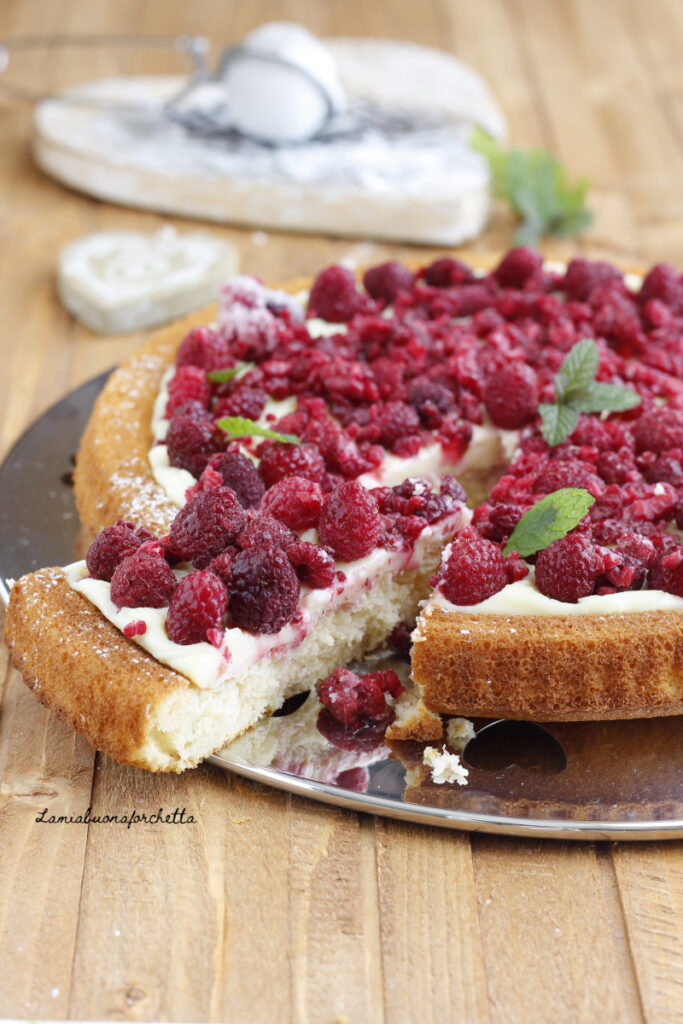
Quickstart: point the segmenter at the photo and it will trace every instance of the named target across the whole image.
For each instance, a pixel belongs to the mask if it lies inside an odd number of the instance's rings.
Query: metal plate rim
[[[238,759],[229,759],[215,753],[207,758],[207,762],[251,780],[297,795],[357,812],[369,813],[414,823],[473,832],[482,832],[520,837],[615,841],[641,841],[661,839],[683,839],[683,819],[640,821],[617,820],[533,819],[471,812],[399,801],[388,798],[345,790],[268,767],[260,767]]]

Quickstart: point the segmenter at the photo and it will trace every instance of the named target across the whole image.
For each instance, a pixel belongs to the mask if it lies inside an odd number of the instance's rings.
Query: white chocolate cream
[[[132,638],[157,660],[184,675],[200,688],[212,688],[241,675],[255,663],[297,647],[329,609],[345,607],[352,609],[360,605],[377,578],[390,574],[395,576],[422,564],[424,549],[450,539],[472,515],[464,506],[458,506],[456,511],[439,522],[426,527],[413,549],[393,551],[377,548],[364,558],[349,563],[337,562],[336,569],[345,573],[344,583],[336,582],[329,588],[315,590],[302,586],[297,615],[276,634],[258,634],[235,628],[226,629],[220,649],[206,642],[187,645],[176,644],[169,638],[166,629],[167,608],[117,608],[111,599],[109,583],[89,577],[85,560],[74,563],[64,568],[68,583],[98,608],[105,617],[122,632],[127,624],[143,620],[147,631]],[[189,570],[175,569],[176,578],[182,578]],[[314,539],[315,531],[309,531],[304,539]]]
[[[437,608],[447,612],[455,612],[480,615],[515,616],[584,616],[609,615],[655,611],[683,611],[683,598],[663,591],[642,589],[605,595],[591,595],[580,599],[575,603],[559,601],[541,593],[535,583],[533,567],[525,579],[508,584],[500,591],[478,604],[467,606],[461,606],[451,603],[440,590],[436,591],[423,608],[423,615],[429,615]]]

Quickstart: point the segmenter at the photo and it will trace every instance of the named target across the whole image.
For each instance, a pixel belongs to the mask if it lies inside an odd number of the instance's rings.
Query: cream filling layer
[[[683,598],[663,591],[642,589],[605,595],[591,595],[580,599],[575,603],[559,601],[541,593],[535,584],[534,571],[531,567],[529,575],[525,579],[508,584],[500,591],[478,604],[467,606],[454,605],[438,589],[424,606],[422,614],[426,617],[436,609],[467,614],[507,616],[581,616],[612,615],[653,611],[683,611]]]
[[[132,639],[157,660],[185,676],[200,688],[213,688],[240,676],[257,662],[286,652],[299,645],[328,610],[348,607],[350,611],[359,606],[376,578],[388,574],[396,576],[408,569],[417,568],[423,560],[423,550],[434,538],[445,543],[471,518],[471,513],[462,505],[457,510],[439,522],[426,527],[413,549],[393,551],[375,549],[365,557],[349,563],[338,562],[336,568],[344,572],[346,579],[330,588],[315,590],[302,586],[297,616],[276,634],[255,634],[236,628],[225,629],[222,646],[218,649],[207,642],[185,645],[176,644],[169,638],[166,630],[167,608],[117,608],[111,599],[110,584],[90,577],[84,560],[65,567],[64,572],[69,585],[96,606],[106,619],[122,632],[126,625],[141,620],[146,624],[146,632]],[[176,577],[181,578],[189,571],[175,569]]]

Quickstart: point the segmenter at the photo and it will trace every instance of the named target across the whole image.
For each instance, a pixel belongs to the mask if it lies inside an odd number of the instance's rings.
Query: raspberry
[[[495,426],[505,429],[520,429],[536,414],[539,400],[537,378],[534,369],[524,362],[515,361],[502,367],[486,380],[483,393],[483,400],[491,420]]]
[[[298,540],[296,534],[283,523],[267,513],[261,513],[249,519],[239,534],[237,540],[238,545],[244,549],[278,547],[285,549],[291,544]]]
[[[123,629],[124,636],[131,638],[138,635],[145,635],[147,628],[146,622],[143,620],[135,620],[125,625]]]
[[[185,336],[176,353],[176,366],[191,365],[209,371],[227,368],[233,365],[234,361],[229,354],[227,345],[221,336],[207,326],[201,326],[193,329]]]
[[[553,459],[547,462],[538,475],[534,487],[535,493],[545,495],[567,487],[585,488],[594,497],[599,497],[605,489],[599,477],[594,473],[581,461],[574,459],[565,460]]]
[[[400,291],[409,291],[413,285],[414,275],[408,268],[396,262],[390,261],[368,269],[363,276],[363,283],[368,293],[375,299],[381,299],[388,304],[392,303]]]
[[[170,638],[174,643],[185,645],[207,641],[207,631],[221,629],[226,611],[228,598],[226,586],[216,575],[207,569],[193,571],[179,581],[169,607],[167,622],[167,631]]]
[[[200,401],[194,400],[189,400],[180,403],[173,411],[173,419],[182,415],[199,421],[203,421],[213,423],[213,418],[212,414]]]
[[[115,525],[104,528],[97,536],[88,550],[86,557],[86,564],[91,577],[109,582],[116,568],[122,560],[135,552],[146,538],[136,533],[133,525],[122,520],[118,520]]]
[[[357,754],[373,752],[383,745],[387,722],[377,723],[373,722],[358,729],[352,729],[335,719],[327,708],[323,707],[320,712],[316,724],[316,728],[330,744],[337,748]]]
[[[192,365],[183,365],[178,368],[168,384],[168,391],[169,397],[166,405],[165,414],[169,419],[178,407],[186,402],[199,402],[204,408],[208,408],[211,396],[211,387],[204,370]]]
[[[540,279],[543,261],[541,254],[527,248],[516,248],[506,254],[493,272],[493,276],[501,287],[506,288],[522,289],[528,281],[536,278]]]
[[[640,480],[641,475],[634,462],[631,451],[627,448],[621,448],[617,451],[602,451],[598,456],[596,464],[597,474],[608,484],[623,484]]]
[[[412,406],[400,401],[390,401],[381,407],[376,422],[378,434],[377,440],[387,447],[391,447],[404,438],[418,433],[420,429],[420,419],[416,411]]]
[[[180,510],[172,524],[170,534],[170,546],[185,561],[193,562],[198,569],[203,569],[226,547],[233,544],[246,522],[246,514],[233,490],[228,487],[220,487],[200,493]]]
[[[414,382],[410,389],[408,401],[417,411],[423,425],[430,429],[438,428],[441,424],[444,416],[454,408],[455,403],[453,393],[449,388],[442,384],[422,378]]]
[[[307,314],[311,317],[319,317],[329,322],[339,323],[346,322],[356,313],[364,308],[363,298],[357,290],[355,277],[352,271],[339,265],[333,265],[320,272],[316,278],[310,292]]]
[[[255,548],[238,552],[231,564],[229,610],[233,622],[238,627],[262,634],[277,633],[296,613],[301,585],[284,551],[274,548],[264,550]]]
[[[683,556],[683,546],[679,546],[677,550],[668,553],[664,558],[660,558],[651,565],[648,576],[648,589],[661,590],[683,598]]]
[[[423,270],[422,275],[427,285],[438,287],[446,287],[460,284],[474,280],[474,275],[471,269],[465,263],[445,257],[433,262]]]
[[[208,466],[220,475],[223,485],[233,490],[244,508],[253,508],[259,505],[265,492],[265,486],[252,461],[242,453],[235,450],[214,454],[209,461]]]
[[[476,530],[468,526],[461,530],[450,546],[445,563],[441,569],[440,588],[448,600],[457,605],[467,606],[477,604],[501,590],[508,583],[504,559],[500,548],[496,544],[481,537]]]
[[[161,547],[157,541],[148,541],[141,545],[135,552],[124,559],[116,568],[111,578],[111,598],[116,607],[163,607],[168,604],[176,588],[176,578],[170,567],[163,557]]]
[[[674,448],[660,456],[650,465],[645,469],[644,474],[646,480],[651,483],[662,482],[667,482],[678,488],[683,488],[683,448]]]
[[[536,561],[536,584],[541,593],[557,600],[569,603],[576,603],[580,598],[593,594],[600,568],[595,548],[585,535],[573,533],[554,542],[538,554]]]
[[[165,441],[171,466],[186,470],[198,478],[205,468],[211,456],[217,449],[213,425],[210,421],[200,421],[188,415],[176,416],[171,420]]]
[[[333,585],[336,576],[334,559],[325,549],[315,544],[297,540],[287,546],[286,553],[295,570],[300,581],[312,589],[324,589]]]
[[[321,543],[331,549],[337,559],[344,561],[353,561],[364,556],[376,547],[382,532],[382,521],[375,498],[356,481],[349,481],[342,484],[325,497],[318,527]]]
[[[393,708],[387,704],[385,693],[397,698],[404,689],[396,673],[391,670],[382,670],[361,677],[346,668],[338,668],[318,687],[318,699],[336,720],[348,728],[357,729],[374,722],[378,724],[388,724],[394,717]]]
[[[271,486],[284,478],[296,475],[315,482],[320,482],[325,471],[324,459],[315,445],[308,443],[297,445],[278,442],[273,442],[268,444],[262,452],[259,467],[259,471],[267,487]]]
[[[683,304],[683,288],[680,275],[674,266],[664,263],[653,266],[644,279],[639,294],[641,304],[651,300],[658,300],[676,312],[680,312]]]
[[[521,518],[524,510],[519,505],[502,503],[496,505],[490,510],[489,517],[489,530],[487,534],[488,539],[500,542],[506,539],[510,535]]]
[[[266,493],[261,505],[262,510],[269,513],[296,532],[317,526],[323,503],[323,492],[318,484],[301,476],[292,476],[277,482]]]
[[[229,396],[220,398],[216,406],[215,413],[216,417],[229,416],[240,416],[254,420],[258,420],[264,410],[268,397],[267,392],[260,387],[243,385],[234,390]]]
[[[683,410],[666,407],[661,407],[645,413],[636,421],[633,427],[633,434],[638,452],[649,451],[659,453],[675,448],[683,447]]]
[[[232,562],[238,551],[236,547],[231,545],[210,561],[208,568],[223,581],[226,587],[229,587]]]
[[[398,624],[392,631],[388,639],[388,643],[392,650],[399,656],[408,658],[410,654],[412,642],[411,638],[414,627],[414,623],[410,623],[403,621]]]
[[[568,265],[562,284],[568,298],[580,301],[585,301],[596,288],[614,283],[622,284],[622,276],[618,270],[607,262],[592,261],[581,258],[573,258]]]

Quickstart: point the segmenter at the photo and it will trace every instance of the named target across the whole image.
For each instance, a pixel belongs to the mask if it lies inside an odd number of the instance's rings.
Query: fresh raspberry
[[[295,531],[301,531],[317,526],[323,503],[323,492],[317,483],[300,476],[292,476],[276,482],[266,493],[261,504],[262,510],[269,513]]]
[[[162,549],[157,541],[147,541],[119,564],[112,575],[111,584],[111,598],[116,607],[151,607],[158,608],[167,606],[176,588],[176,577],[162,554]]]
[[[396,699],[404,689],[396,673],[391,670],[383,670],[362,676],[344,668],[338,668],[318,686],[318,699],[336,720],[348,728],[357,729],[373,722],[377,724],[388,724],[394,717],[393,708],[387,704],[386,697],[387,692]]]
[[[173,411],[173,418],[181,416],[188,416],[193,419],[212,423],[214,418],[211,412],[200,401],[194,400],[189,400],[180,403]]]
[[[651,566],[648,575],[648,588],[654,590],[661,590],[683,598],[683,546],[679,545],[676,550],[668,551],[662,559],[661,555]]]
[[[177,367],[188,365],[198,367],[205,371],[211,371],[228,368],[233,365],[234,361],[229,355],[228,348],[223,338],[208,326],[199,326],[190,331],[184,338],[177,351],[175,363]]]
[[[388,639],[388,644],[395,653],[401,657],[409,658],[412,644],[412,633],[416,624],[403,621],[398,624],[392,631]]]
[[[488,539],[501,542],[508,538],[523,515],[523,508],[516,504],[501,503],[493,506],[490,510],[488,518],[488,530],[486,534]]]
[[[421,426],[418,414],[412,405],[399,401],[389,401],[381,407],[376,421],[377,433],[377,440],[385,446],[391,448],[399,441],[409,436],[418,434]]]
[[[147,630],[147,623],[143,620],[135,620],[125,625],[123,629],[123,632],[126,637],[131,638],[140,635],[144,635]]]
[[[205,468],[211,456],[217,449],[212,422],[198,420],[188,415],[176,416],[171,420],[165,441],[167,446],[170,465],[187,471],[198,478]]]
[[[383,526],[376,500],[358,481],[349,481],[342,484],[325,497],[318,527],[321,543],[332,550],[336,558],[342,561],[353,561],[366,555],[377,546]]]
[[[268,397],[267,393],[263,388],[256,386],[243,385],[236,388],[229,396],[219,398],[215,411],[216,418],[227,416],[240,416],[254,420],[258,420],[264,410]]]
[[[320,711],[316,724],[316,728],[326,740],[336,748],[358,754],[366,754],[375,751],[383,745],[388,722],[372,722],[357,729],[349,727],[335,718],[327,708],[323,707]]]
[[[562,285],[569,299],[585,301],[596,288],[615,283],[621,284],[623,279],[621,273],[613,266],[606,262],[588,260],[581,258],[573,258],[569,264],[563,280]]]
[[[285,549],[299,539],[291,529],[268,513],[260,513],[257,515],[249,518],[237,538],[238,545],[244,549],[279,547]]]
[[[627,448],[621,448],[617,451],[606,450],[599,453],[596,463],[596,470],[600,477],[608,484],[617,484],[622,485],[629,482],[635,482],[641,479],[641,473],[637,468],[631,451]]]
[[[91,545],[86,556],[86,564],[91,577],[109,582],[116,568],[122,560],[135,552],[147,537],[141,537],[132,524],[119,519],[114,525],[104,528],[97,536]]]
[[[311,289],[308,304],[308,316],[319,317],[329,322],[338,323],[348,322],[354,314],[364,309],[363,298],[357,289],[355,277],[352,271],[339,265],[334,265],[325,269],[318,274]]]
[[[167,619],[167,631],[170,638],[174,643],[185,645],[208,641],[207,631],[221,629],[226,611],[228,599],[227,589],[222,581],[212,572],[207,569],[201,569],[190,573],[179,581],[169,607]]]
[[[265,492],[265,486],[253,462],[241,452],[234,450],[214,454],[209,461],[208,467],[220,475],[223,485],[233,490],[244,508],[253,508],[258,507]]]
[[[234,491],[228,487],[221,487],[200,493],[179,511],[171,525],[170,542],[172,549],[186,561],[191,562],[199,569],[203,569],[225,548],[234,543],[246,522],[246,514]]]
[[[645,479],[650,483],[665,482],[669,483],[680,489],[683,489],[683,448],[674,448],[660,455],[651,465],[647,466],[644,472]]]
[[[481,537],[476,530],[468,526],[461,530],[450,546],[445,563],[441,569],[439,586],[448,600],[454,604],[464,606],[475,605],[501,590],[508,582],[503,555],[499,546]]]
[[[238,547],[231,545],[210,561],[208,568],[223,581],[226,587],[229,587],[232,562],[235,556],[238,552]]]
[[[525,578],[529,575],[529,568],[522,558],[515,552],[511,552],[505,559],[505,565],[508,582],[513,583]]]
[[[289,560],[283,550],[272,548],[263,550],[255,548],[238,552],[231,564],[229,610],[233,622],[238,627],[262,634],[277,633],[294,615],[297,608],[300,591],[299,581]]]
[[[262,452],[259,467],[259,471],[267,487],[270,487],[281,479],[292,476],[300,476],[315,482],[320,482],[325,471],[325,462],[317,447],[309,443],[304,443],[297,445],[278,442],[272,442],[267,445]]]
[[[312,589],[325,589],[334,583],[336,576],[334,559],[325,549],[315,544],[298,540],[286,546],[286,553],[295,570],[300,581]]]
[[[664,263],[653,266],[644,279],[638,296],[642,304],[652,300],[657,300],[676,312],[680,312],[683,305],[683,288],[679,272],[671,265]]]
[[[423,425],[431,430],[437,428],[441,425],[444,416],[454,408],[455,403],[453,393],[449,388],[442,384],[422,378],[415,381],[411,386],[408,399],[409,403],[416,409]]]
[[[515,361],[503,366],[487,379],[484,386],[483,399],[488,413],[494,425],[504,429],[519,429],[528,423],[537,411],[539,400],[537,376],[532,367],[523,362]]]
[[[506,288],[522,289],[530,280],[537,278],[540,282],[543,260],[542,254],[527,248],[521,247],[511,250],[506,254],[493,272],[493,276],[501,287]]]
[[[363,283],[368,293],[375,299],[380,299],[388,304],[392,303],[400,291],[409,291],[413,285],[414,275],[408,268],[396,262],[390,261],[368,269],[363,276]]]
[[[534,485],[534,489],[537,494],[545,495],[567,487],[585,488],[595,498],[599,497],[604,490],[604,485],[598,476],[594,473],[582,462],[576,459],[560,460],[551,458],[541,470]]]
[[[470,267],[461,262],[447,257],[443,257],[434,261],[423,270],[422,276],[428,285],[436,287],[445,287],[459,285],[474,280],[474,275]]]
[[[170,418],[178,407],[186,402],[195,401],[201,404],[204,408],[208,408],[211,396],[211,387],[204,370],[192,365],[183,365],[178,368],[168,384],[168,399],[165,411],[166,417]]]
[[[645,413],[633,424],[633,434],[638,452],[649,451],[658,453],[667,451],[673,448],[683,447],[683,410],[666,407],[661,407]]]
[[[552,543],[539,553],[536,560],[536,584],[540,592],[551,598],[568,603],[576,603],[580,598],[593,594],[600,569],[600,565],[596,551],[590,540],[584,534],[572,533]]]

